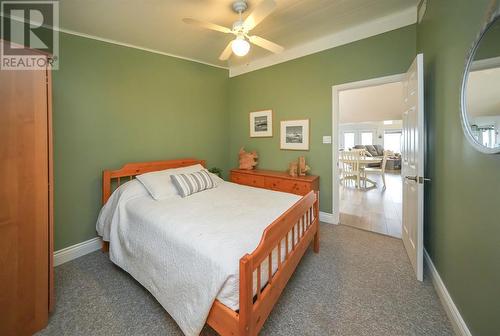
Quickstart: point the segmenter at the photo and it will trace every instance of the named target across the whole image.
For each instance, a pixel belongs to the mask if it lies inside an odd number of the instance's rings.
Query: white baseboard
[[[319,213],[319,217],[320,221],[325,223],[332,224],[338,224],[338,219],[337,221],[334,215],[334,214],[320,211]]]
[[[100,237],[96,237],[89,240],[76,244],[54,252],[54,266],[58,266],[72,260],[82,256],[100,249],[102,245],[102,240]]]
[[[458,309],[454,303],[439,274],[426,250],[424,248],[424,257],[427,264],[429,268],[432,282],[438,295],[449,318],[453,328],[455,332],[458,336],[472,336],[472,335],[461,315]]]
[[[100,249],[102,245],[102,240],[100,237],[96,237],[89,240],[76,244],[54,252],[54,266],[58,266],[65,263],[82,256]],[[320,212],[320,221],[325,223],[334,224],[339,224],[336,222],[333,214],[324,212]]]

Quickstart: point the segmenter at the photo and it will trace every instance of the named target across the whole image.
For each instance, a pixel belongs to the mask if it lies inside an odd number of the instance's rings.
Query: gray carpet
[[[325,225],[321,225],[321,251],[317,256],[311,251],[307,252],[265,325],[260,335],[367,335],[371,336],[382,335],[453,335],[451,327],[428,276],[422,284],[416,280],[400,240],[344,226]],[[47,328],[37,335],[182,335],[180,329],[151,295],[126,273],[111,263],[106,255],[98,251],[57,267],[55,274],[57,303]],[[215,335],[214,331],[206,327],[201,335]]]

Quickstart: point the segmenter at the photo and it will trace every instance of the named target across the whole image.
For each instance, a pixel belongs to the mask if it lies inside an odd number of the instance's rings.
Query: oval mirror
[[[462,124],[466,137],[475,148],[484,153],[500,153],[500,10],[497,1],[494,1],[489,17],[484,28],[470,52],[465,71],[462,87]]]

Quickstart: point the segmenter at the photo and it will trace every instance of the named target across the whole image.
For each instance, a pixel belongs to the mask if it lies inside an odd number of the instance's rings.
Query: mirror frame
[[[477,50],[483,38],[491,26],[495,23],[497,19],[500,20],[500,4],[498,0],[493,0],[490,5],[482,28],[475,40],[467,55],[465,69],[464,71],[461,89],[461,102],[460,106],[461,122],[464,134],[469,143],[477,150],[483,153],[490,154],[495,154],[500,153],[500,146],[493,148],[488,148],[477,142],[472,133],[467,112],[466,92],[470,69],[474,59]]]

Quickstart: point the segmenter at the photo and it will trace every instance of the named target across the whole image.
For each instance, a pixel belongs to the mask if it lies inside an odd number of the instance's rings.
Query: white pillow
[[[172,182],[170,176],[176,174],[184,174],[196,172],[205,169],[201,164],[197,164],[191,166],[169,169],[137,175],[136,177],[144,186],[155,200],[162,200],[174,196],[178,195],[178,191]]]

